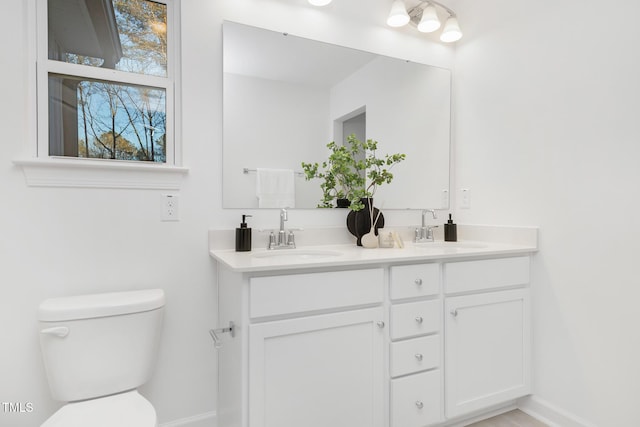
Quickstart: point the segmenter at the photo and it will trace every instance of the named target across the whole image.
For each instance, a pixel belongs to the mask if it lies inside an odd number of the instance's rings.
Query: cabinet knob
[[[418,324],[422,324],[423,320],[423,317],[421,316],[417,316],[415,319],[415,320]]]
[[[421,401],[416,401],[415,404],[418,409],[422,409],[424,406],[423,402]]]
[[[423,359],[423,355],[419,353],[415,355],[415,357],[418,361],[422,361]]]
[[[377,324],[378,327],[382,329],[383,328],[385,327],[385,322],[383,321],[378,321]]]
[[[457,309],[452,309],[450,312],[450,313],[453,317],[457,317],[458,313]]]
[[[416,278],[414,282],[417,286],[421,286],[423,284],[423,280],[420,278]]]

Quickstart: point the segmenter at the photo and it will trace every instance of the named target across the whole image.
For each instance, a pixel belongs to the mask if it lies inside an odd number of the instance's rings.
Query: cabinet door
[[[445,302],[445,354],[446,414],[448,418],[520,397],[530,392],[530,334],[529,289],[513,290],[448,298]]]
[[[383,320],[383,308],[375,308],[256,324],[250,327],[249,373],[249,426],[254,427],[382,427],[384,418],[384,389],[383,338],[384,330],[378,322]]]

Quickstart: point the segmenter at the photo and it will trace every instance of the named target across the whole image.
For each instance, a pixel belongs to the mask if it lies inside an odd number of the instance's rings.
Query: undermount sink
[[[342,252],[333,250],[311,249],[285,249],[281,250],[274,250],[266,252],[260,252],[252,255],[254,258],[281,259],[303,260],[308,259],[313,259],[342,256]]]
[[[440,241],[438,242],[430,242],[414,243],[415,248],[422,249],[474,249],[485,248],[488,246],[486,243],[478,242],[448,242]]]

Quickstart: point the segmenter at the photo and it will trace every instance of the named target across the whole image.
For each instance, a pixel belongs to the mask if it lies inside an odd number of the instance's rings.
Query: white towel
[[[258,203],[260,208],[295,208],[295,192],[294,171],[289,169],[275,169],[257,168],[256,187],[256,194],[258,198]]]

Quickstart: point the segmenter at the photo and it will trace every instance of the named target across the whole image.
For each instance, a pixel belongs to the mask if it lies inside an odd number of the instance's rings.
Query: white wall
[[[181,192],[181,222],[159,222],[160,191],[62,188],[58,189],[27,187],[21,170],[11,160],[27,157],[31,151],[28,88],[32,83],[27,78],[27,37],[26,2],[22,0],[3,1],[0,17],[0,52],[2,75],[0,82],[0,126],[3,136],[0,170],[0,192],[3,207],[0,228],[0,324],[3,330],[0,345],[0,402],[32,402],[32,413],[8,413],[0,408],[0,426],[38,426],[59,407],[50,397],[41,360],[38,338],[37,306],[45,298],[75,294],[157,287],[164,288],[167,298],[164,327],[156,375],[141,391],[155,404],[161,422],[214,410],[212,403],[216,397],[216,357],[207,329],[214,325],[216,298],[214,283],[215,271],[207,253],[207,229],[214,222],[214,201],[208,188],[216,182],[215,169],[209,166],[219,155],[219,145],[205,143],[220,134],[217,121],[200,138],[192,138],[199,145],[185,144],[185,161],[192,168]],[[198,164],[200,158],[208,161]]]
[[[457,209],[459,222],[501,224],[528,224],[541,226],[541,251],[535,258],[533,271],[534,341],[534,391],[546,409],[557,407],[580,425],[629,426],[640,424],[640,368],[640,335],[637,308],[640,292],[636,258],[640,252],[640,226],[638,193],[640,148],[640,59],[637,52],[640,47],[639,3],[619,0],[609,2],[569,0],[565,1],[459,0],[456,7],[466,36],[458,43],[454,76],[456,151],[456,187],[471,189],[471,210]]]
[[[152,287],[163,287],[167,294],[166,315],[158,367],[153,380],[141,390],[155,406],[161,423],[192,417],[206,417],[215,410],[216,388],[216,355],[207,332],[216,320],[215,267],[207,253],[207,229],[236,227],[243,211],[221,209],[222,74],[221,27],[223,18],[385,54],[446,67],[452,65],[452,50],[406,32],[389,30],[383,26],[389,5],[386,0],[351,0],[337,3],[324,10],[313,9],[301,0],[191,0],[182,2],[183,32],[182,68],[183,76],[183,164],[190,169],[180,192],[180,223],[159,222],[160,191],[27,188],[21,170],[11,162],[31,153],[28,88],[34,83],[28,80],[26,0],[5,0],[0,17],[0,65],[3,74],[0,80],[0,126],[3,138],[0,172],[2,210],[0,226],[0,323],[3,327],[0,350],[0,402],[33,402],[34,412],[18,414],[0,413],[0,425],[27,427],[38,425],[60,406],[49,397],[39,351],[36,309],[42,299],[64,295]],[[290,226],[344,225],[344,212],[295,211],[290,214]],[[252,211],[255,228],[277,225],[278,211]],[[408,218],[419,220],[419,213],[385,213],[390,223]]]

